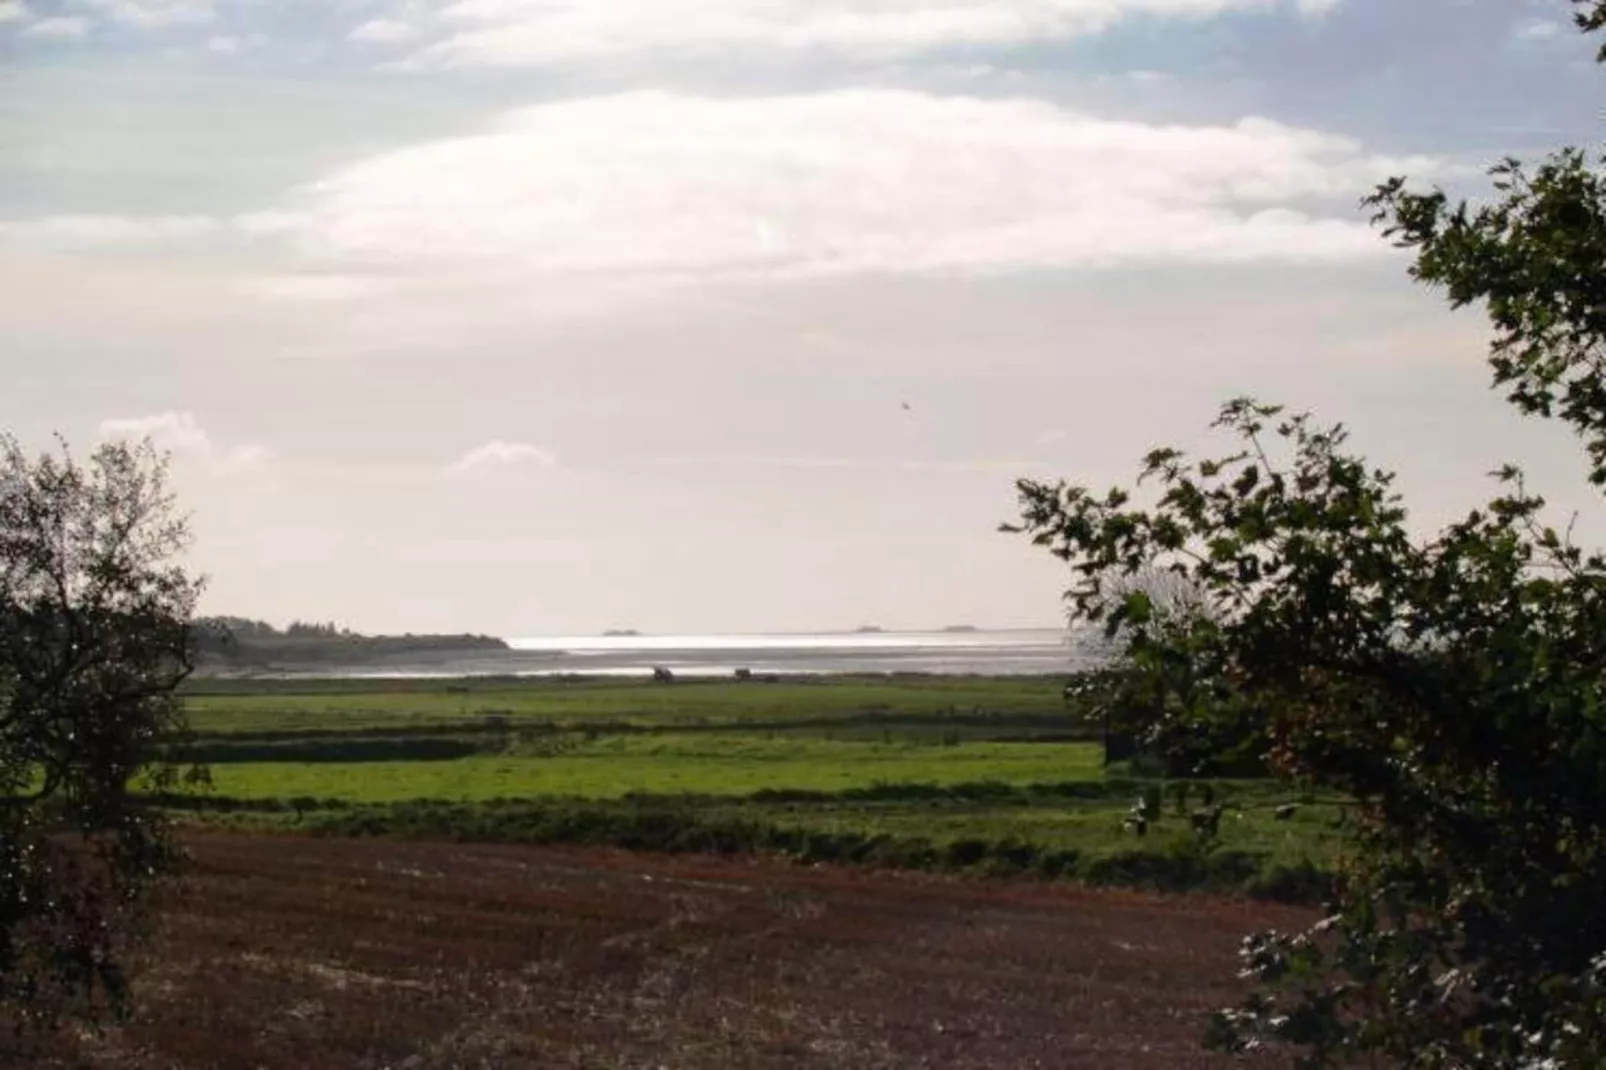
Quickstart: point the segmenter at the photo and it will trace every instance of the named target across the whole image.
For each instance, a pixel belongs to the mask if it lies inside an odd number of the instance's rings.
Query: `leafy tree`
[[[156,761],[159,740],[181,727],[181,711],[173,692],[190,670],[189,621],[200,587],[173,560],[187,542],[187,528],[166,488],[166,463],[150,445],[107,444],[80,463],[65,449],[33,458],[10,436],[0,436],[0,1019],[17,1029],[54,1023],[64,1014],[122,1007],[128,993],[119,954],[136,931],[147,890],[178,858],[163,821],[138,795],[141,788],[160,789],[178,774]]]
[[[1136,670],[1161,687],[1184,664],[1190,685],[1162,714],[1260,730],[1273,769],[1353,796],[1361,818],[1325,920],[1304,934],[1261,933],[1245,943],[1246,971],[1261,984],[1246,1004],[1216,1016],[1211,1041],[1232,1050],[1284,1046],[1304,1068],[1346,1065],[1363,1056],[1416,1067],[1595,1067],[1606,1050],[1606,560],[1547,523],[1544,500],[1526,490],[1519,468],[1500,469],[1496,496],[1432,538],[1414,538],[1392,475],[1351,452],[1344,429],[1243,398],[1223,407],[1217,423],[1236,443],[1225,455],[1197,460],[1166,448],[1148,455],[1136,491],[1022,482],[1023,530],[1069,563],[1079,580],[1068,596],[1077,614],[1121,638]],[[1392,180],[1367,199],[1388,235],[1415,254],[1414,277],[1445,289],[1453,305],[1484,304],[1496,329],[1490,360],[1495,383],[1523,413],[1562,419],[1581,439],[1594,485],[1606,484],[1606,187],[1599,159],[1568,148],[1532,168],[1508,159],[1493,169],[1494,199],[1478,208]],[[1141,589],[1112,601],[1107,592],[1146,569],[1171,570],[1205,592],[1210,610],[1176,629]],[[1579,3],[1577,22],[1586,31],[1606,26],[1606,2]]]

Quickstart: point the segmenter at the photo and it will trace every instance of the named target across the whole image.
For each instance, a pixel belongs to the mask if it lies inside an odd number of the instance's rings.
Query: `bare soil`
[[[125,1027],[72,1035],[48,1059],[36,1051],[27,1065],[133,1068],[691,1068],[1191,1068],[1226,1065],[1198,1048],[1204,1015],[1236,998],[1234,949],[1253,928],[1301,926],[1306,914],[1258,904],[741,861],[636,856],[620,852],[310,839],[219,834],[193,836],[194,873],[163,907],[160,932],[137,971],[142,1013]]]

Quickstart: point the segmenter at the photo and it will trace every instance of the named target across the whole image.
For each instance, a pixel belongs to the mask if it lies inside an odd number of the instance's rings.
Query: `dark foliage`
[[[176,770],[150,763],[157,738],[181,732],[181,712],[173,691],[190,669],[188,624],[199,586],[172,562],[188,537],[165,488],[165,463],[147,446],[105,445],[80,465],[67,452],[30,458],[12,438],[0,438],[0,1020],[20,1029],[51,1024],[67,1013],[123,1004],[128,991],[117,953],[139,922],[139,908],[149,884],[177,860],[160,814],[143,802],[139,791],[172,783]]]
[[[1246,399],[1227,404],[1217,423],[1238,441],[1228,455],[1195,461],[1170,448],[1151,452],[1142,473],[1147,508],[1129,491],[1023,482],[1024,530],[1070,564],[1080,581],[1069,595],[1077,613],[1120,636],[1137,674],[1168,699],[1158,714],[1168,725],[1217,724],[1228,738],[1260,738],[1266,760],[1281,774],[1358,800],[1352,859],[1336,886],[1326,921],[1306,934],[1263,933],[1245,946],[1246,969],[1263,987],[1247,1004],[1217,1017],[1211,1040],[1231,1050],[1286,1044],[1301,1067],[1343,1066],[1364,1055],[1414,1067],[1591,1067],[1606,1049],[1606,654],[1606,556],[1581,549],[1545,519],[1545,507],[1513,466],[1497,472],[1498,495],[1431,539],[1414,538],[1391,476],[1349,451],[1345,430]],[[1479,209],[1391,180],[1367,200],[1388,235],[1415,254],[1414,277],[1445,290],[1452,304],[1485,306],[1496,330],[1490,361],[1495,383],[1523,413],[1563,420],[1581,439],[1596,486],[1606,482],[1606,186],[1599,159],[1568,148],[1533,168],[1508,159],[1493,169],[1495,200]],[[1141,589],[1112,604],[1106,593],[1136,573],[1169,570],[1207,592],[1210,612],[1179,620],[1161,613]],[[1606,3],[1579,4],[1581,28],[1606,26]]]

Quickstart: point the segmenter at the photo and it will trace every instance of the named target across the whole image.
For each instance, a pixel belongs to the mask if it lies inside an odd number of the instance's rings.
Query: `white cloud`
[[[1327,262],[1387,253],[1353,207],[1356,196],[1389,173],[1431,174],[1433,160],[1375,158],[1345,138],[1256,119],[1215,127],[1164,126],[1102,120],[1035,101],[969,99],[896,91],[848,91],[808,96],[714,99],[647,93],[537,106],[509,113],[474,135],[429,142],[357,163],[303,189],[285,209],[244,220],[254,235],[292,242],[310,265],[339,274],[451,277],[535,287],[537,275],[642,277],[814,275],[845,272],[966,273],[1158,263]],[[1330,216],[1317,214],[1328,197],[1335,205]]]
[[[0,24],[23,21],[31,17],[31,12],[27,5],[20,0],[0,0]]]
[[[556,468],[557,461],[554,455],[548,451],[529,444],[494,440],[469,451],[449,466],[448,471],[454,474],[464,474],[491,469],[527,466],[541,468]]]
[[[269,451],[258,445],[245,445],[226,450],[220,448],[199,424],[191,412],[169,412],[142,417],[109,419],[101,422],[98,429],[101,439],[151,439],[156,446],[175,455],[200,462],[213,472],[221,474],[235,473],[260,467],[270,458]]]
[[[205,45],[207,51],[218,55],[233,55],[239,53],[243,47],[243,43],[239,37],[221,35],[209,38]]]
[[[899,91],[864,90],[783,97],[714,99],[651,92],[518,108],[473,132],[363,159],[256,211],[231,217],[74,215],[0,221],[0,247],[122,257],[191,253],[197,263],[228,266],[230,291],[254,302],[348,304],[339,327],[389,340],[460,333],[465,326],[596,314],[672,295],[677,284],[854,276],[981,276],[1056,269],[1093,270],[1167,264],[1332,263],[1390,255],[1353,205],[1358,194],[1389,173],[1444,177],[1435,160],[1377,158],[1346,138],[1252,118],[1219,127],[1108,121],[1033,100],[987,100]]]
[[[1132,17],[1204,18],[1232,11],[1294,10],[1303,15],[1321,14],[1338,0],[873,0],[619,0],[604,5],[587,0],[456,0],[442,8],[442,19],[455,27],[447,37],[422,52],[417,60],[424,65],[520,65],[656,52],[695,54],[718,48],[819,50],[894,57],[952,45],[1010,44],[1094,34]]]
[[[27,26],[21,32],[22,36],[46,40],[69,41],[81,40],[86,37],[90,29],[90,23],[88,19],[78,16],[59,16],[42,19]]]
[[[332,274],[309,273],[277,275],[252,279],[239,285],[239,291],[256,298],[270,300],[314,302],[351,300],[368,296],[384,289],[383,281],[361,277]]]
[[[347,39],[356,42],[374,44],[401,44],[416,40],[420,35],[418,28],[410,23],[388,18],[376,18],[363,23],[351,31]]]
[[[72,6],[97,12],[112,22],[147,29],[154,29],[177,25],[207,23],[215,18],[214,0],[69,0]]]

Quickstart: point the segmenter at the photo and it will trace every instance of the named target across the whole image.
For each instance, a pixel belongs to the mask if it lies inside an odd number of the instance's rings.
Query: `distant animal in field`
[[[676,678],[671,670],[664,666],[655,666],[652,671],[654,681],[661,683],[674,683]]]

